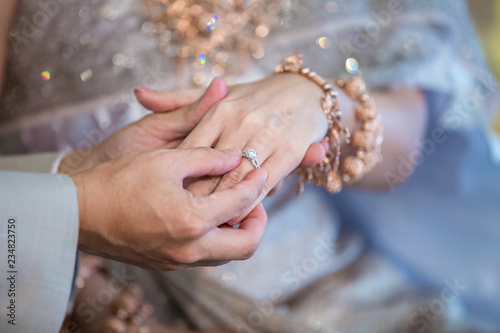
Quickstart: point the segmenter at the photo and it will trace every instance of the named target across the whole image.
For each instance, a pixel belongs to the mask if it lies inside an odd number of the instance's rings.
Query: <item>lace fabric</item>
[[[270,73],[282,56],[298,51],[305,53],[305,61],[325,76],[346,78],[345,63],[347,58],[355,58],[359,64],[359,70],[372,88],[405,85],[426,90],[435,90],[449,94],[453,103],[448,110],[456,113],[471,112],[466,98],[473,99],[478,88],[485,90],[487,95],[469,103],[477,102],[468,123],[479,124],[489,117],[496,92],[496,82],[490,77],[463,1],[439,0],[410,1],[406,0],[376,1],[363,0],[328,2],[296,0],[286,2],[290,9],[280,20],[280,25],[271,32],[266,44],[266,56],[254,62]],[[64,110],[79,107],[89,112],[93,110],[92,100],[129,92],[134,86],[145,86],[160,89],[191,85],[192,74],[189,67],[178,64],[167,54],[159,52],[157,36],[151,32],[149,13],[140,0],[33,1],[23,0],[10,34],[11,45],[5,87],[3,91],[0,116],[1,132],[16,130],[28,118],[59,111],[59,116],[66,116]],[[51,73],[48,81],[45,72]],[[322,43],[318,43],[318,38],[324,38]]]

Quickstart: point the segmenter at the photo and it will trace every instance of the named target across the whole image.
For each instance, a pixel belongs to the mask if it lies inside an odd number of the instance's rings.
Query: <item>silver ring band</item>
[[[254,149],[249,149],[248,151],[244,151],[242,152],[242,156],[252,162],[253,166],[257,169],[261,168],[260,167],[259,163],[256,157],[257,157],[258,154],[257,153]]]

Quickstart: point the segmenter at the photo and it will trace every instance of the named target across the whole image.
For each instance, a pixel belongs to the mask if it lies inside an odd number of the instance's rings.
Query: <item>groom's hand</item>
[[[239,216],[255,201],[262,191],[267,175],[264,169],[252,171],[245,180],[229,189],[203,197],[196,197],[182,187],[185,178],[222,175],[238,166],[241,160],[241,152],[237,150],[221,151],[205,148],[190,149],[160,150],[141,153],[131,153],[78,174],[72,177],[77,187],[80,215],[79,249],[83,251],[150,269],[168,270],[201,265],[217,265],[232,260],[247,259],[254,253],[263,235],[267,219],[265,212],[261,204],[245,218],[239,229],[218,227]]]

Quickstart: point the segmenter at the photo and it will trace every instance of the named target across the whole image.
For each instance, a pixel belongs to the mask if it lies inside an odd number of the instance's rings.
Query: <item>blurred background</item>
[[[493,71],[500,81],[500,0],[468,0],[469,10],[473,19],[481,39],[483,43],[487,58]],[[495,131],[500,134],[500,115],[498,115],[494,124]]]

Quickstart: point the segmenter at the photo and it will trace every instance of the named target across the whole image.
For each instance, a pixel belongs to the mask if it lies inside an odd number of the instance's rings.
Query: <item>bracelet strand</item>
[[[381,121],[374,104],[369,98],[364,81],[360,77],[355,77],[346,81],[338,80],[336,86],[343,89],[349,97],[357,102],[356,119],[361,122],[361,130],[354,132],[352,138],[349,129],[341,125],[341,118],[342,114],[338,105],[337,92],[332,84],[307,67],[303,67],[303,57],[299,54],[294,54],[284,59],[275,69],[275,73],[294,73],[304,76],[319,86],[324,92],[321,101],[321,106],[328,120],[328,131],[325,137],[329,144],[330,148],[322,162],[310,168],[299,168],[295,171],[298,175],[299,184],[297,190],[298,194],[303,192],[305,183],[309,183],[324,187],[328,192],[333,193],[339,192],[345,184],[351,184],[358,181],[381,161],[382,127]],[[355,148],[355,155],[341,158],[341,148],[343,142],[350,144]]]

